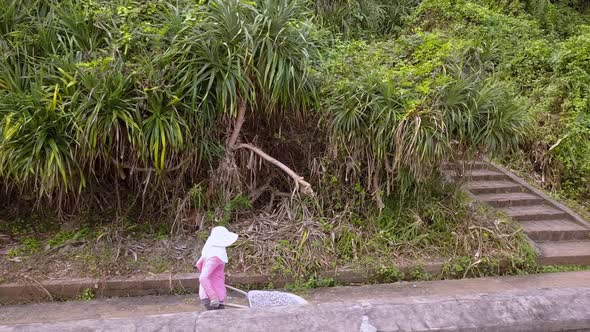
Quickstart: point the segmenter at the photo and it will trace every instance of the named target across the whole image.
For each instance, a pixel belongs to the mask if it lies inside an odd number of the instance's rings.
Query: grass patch
[[[77,300],[82,300],[86,301],[93,300],[96,298],[95,294],[93,290],[89,288],[85,288],[78,297]]]
[[[7,234],[19,237],[32,237],[39,234],[44,234],[54,232],[59,229],[59,223],[56,223],[56,217],[52,215],[43,216],[33,213],[29,215],[24,215],[18,211],[10,211],[6,209],[0,211],[0,233]]]
[[[63,246],[67,242],[71,242],[85,240],[89,240],[93,237],[93,232],[87,226],[83,226],[82,228],[76,231],[63,231],[59,232],[47,241],[47,244],[51,247],[56,247]]]
[[[333,278],[325,278],[318,276],[313,276],[306,280],[298,280],[294,282],[285,285],[285,289],[295,292],[300,292],[311,289],[327,287],[333,287],[337,285]]]
[[[372,281],[378,283],[387,283],[396,282],[404,279],[405,273],[401,271],[398,267],[391,265],[393,266],[381,266],[376,269],[375,275],[371,277]]]
[[[28,237],[21,240],[22,246],[22,250],[27,253],[32,254],[37,252],[40,251],[40,243],[37,239],[29,237]]]
[[[422,281],[426,281],[433,280],[436,276],[432,274],[427,272],[421,267],[417,267],[411,271],[410,276],[411,280]]]
[[[590,266],[567,265],[559,265],[555,266],[551,265],[549,266],[545,266],[539,267],[538,272],[541,273],[547,273],[566,272],[584,271],[588,271],[590,270]]]

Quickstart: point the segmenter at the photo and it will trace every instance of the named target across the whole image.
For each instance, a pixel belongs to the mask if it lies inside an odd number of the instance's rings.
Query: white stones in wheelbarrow
[[[296,295],[284,292],[276,291],[269,291],[253,290],[248,292],[248,299],[250,308],[254,308],[275,307],[280,306],[299,305],[308,304],[308,302],[302,298]]]

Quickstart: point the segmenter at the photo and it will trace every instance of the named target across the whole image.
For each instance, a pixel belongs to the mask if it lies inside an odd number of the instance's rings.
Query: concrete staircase
[[[590,224],[568,208],[557,202],[501,167],[489,162],[478,161],[464,164],[461,170],[457,171],[457,166],[450,164],[445,165],[444,172],[446,176],[456,181],[463,181],[466,190],[476,199],[502,211],[515,220],[519,222],[538,252],[540,265],[590,265]]]

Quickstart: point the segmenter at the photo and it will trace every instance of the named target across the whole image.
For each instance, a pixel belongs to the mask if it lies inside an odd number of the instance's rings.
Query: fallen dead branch
[[[24,275],[24,278],[33,282],[43,291],[47,294],[51,302],[55,301],[54,300],[53,296],[51,294],[41,283],[34,279],[28,276]]]
[[[259,148],[247,143],[237,144],[236,149],[241,149],[239,148],[247,149],[255,153],[262,158],[267,161],[279,168],[292,178],[295,182],[295,191],[301,188],[301,192],[306,195],[313,196],[314,194],[313,190],[310,184],[304,180],[304,178],[296,173],[294,171],[284,164],[266,153]]]

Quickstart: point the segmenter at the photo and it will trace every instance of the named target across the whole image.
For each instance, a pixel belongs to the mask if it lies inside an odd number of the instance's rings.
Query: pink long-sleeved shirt
[[[200,272],[199,281],[199,295],[200,299],[217,300],[221,302],[225,301],[226,297],[225,279],[224,268],[225,264],[217,256],[203,258],[202,256],[197,262],[196,265]]]

